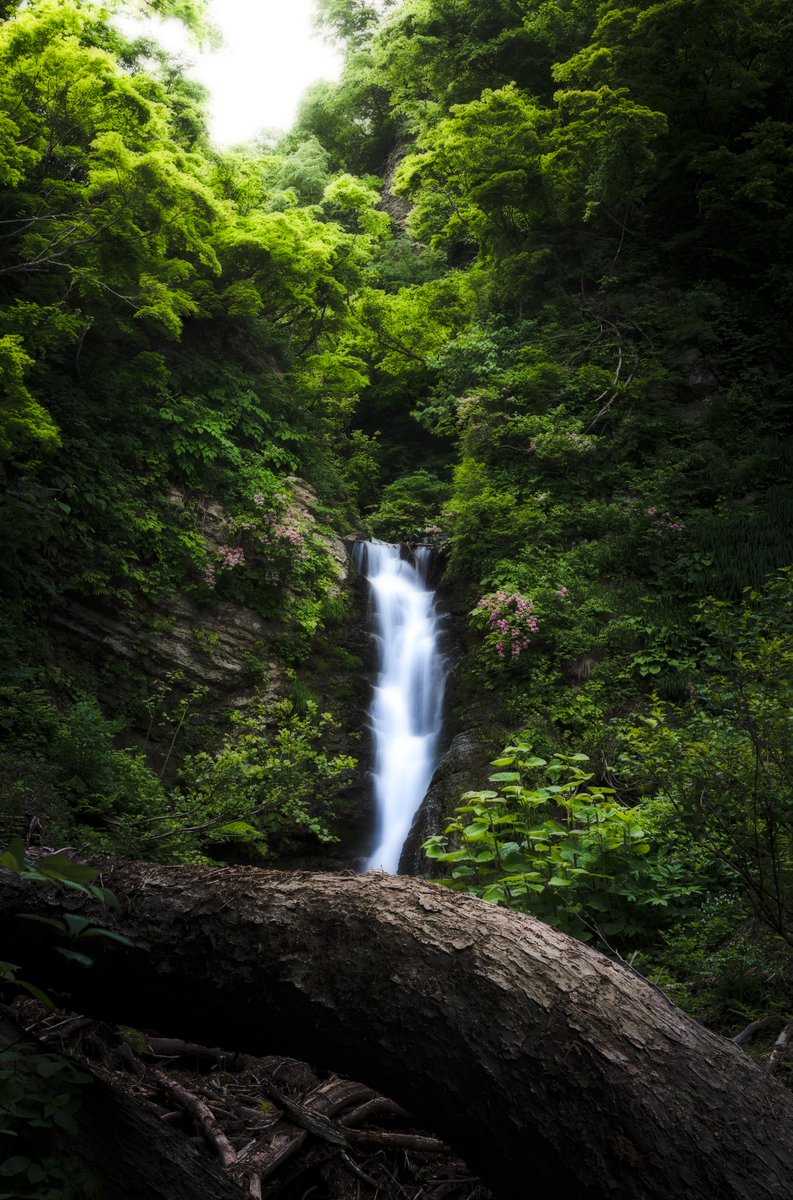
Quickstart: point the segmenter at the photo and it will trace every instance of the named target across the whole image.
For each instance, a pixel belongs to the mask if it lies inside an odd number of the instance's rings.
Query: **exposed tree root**
[[[308,1065],[279,1056],[255,1057],[141,1031],[121,1030],[73,1014],[47,1013],[32,1000],[17,1004],[17,1011],[27,1028],[49,1048],[73,1057],[116,1092],[155,1114],[160,1127],[168,1127],[216,1162],[244,1198],[256,1200],[366,1200],[490,1200],[490,1194],[443,1142],[419,1129],[414,1118],[399,1105],[365,1085],[333,1075],[321,1080]],[[101,1200],[114,1194],[105,1186]]]

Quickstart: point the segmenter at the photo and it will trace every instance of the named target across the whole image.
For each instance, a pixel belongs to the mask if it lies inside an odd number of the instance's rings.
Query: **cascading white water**
[[[377,845],[365,866],[396,873],[403,846],[416,813],[428,789],[436,763],[439,736],[441,731],[445,667],[438,648],[439,626],[433,595],[426,585],[431,549],[423,546],[416,551],[415,565],[400,556],[400,546],[368,541],[355,545],[355,563],[368,582],[372,592],[379,654],[378,673],[370,714],[375,746],[374,784],[378,818]]]

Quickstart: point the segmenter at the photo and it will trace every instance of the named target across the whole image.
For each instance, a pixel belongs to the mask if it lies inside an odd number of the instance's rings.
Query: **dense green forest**
[[[0,454],[2,463],[0,836],[164,862],[282,864],[309,846],[317,864],[348,821],[356,748],[345,695],[326,684],[364,665],[349,636],[352,606],[338,539],[356,536],[438,544],[465,648],[449,721],[475,710],[496,764],[459,797],[425,847],[444,883],[526,911],[631,962],[705,1023],[732,1034],[756,1017],[789,1018],[793,953],[793,478],[790,311],[793,294],[793,12],[787,0],[579,0],[320,0],[318,22],[346,55],[340,81],[312,86],[289,133],[222,152],[208,139],[204,92],[156,43],[123,35],[107,7],[72,0],[0,3]],[[225,624],[245,613],[248,631],[233,687],[214,687]],[[201,4],[165,0],[147,5],[206,35]],[[171,657],[155,648],[179,634],[190,645]]]

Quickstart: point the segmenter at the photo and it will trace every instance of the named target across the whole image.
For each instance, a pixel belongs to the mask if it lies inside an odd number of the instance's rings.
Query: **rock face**
[[[112,613],[77,602],[52,615],[52,623],[79,646],[82,654],[91,659],[115,658],[128,661],[153,680],[180,671],[184,690],[206,685],[212,694],[213,707],[243,707],[252,700],[265,670],[269,689],[277,695],[284,671],[272,660],[272,641],[284,629],[280,623],[266,620],[250,609],[229,601],[220,602],[211,608],[200,605],[189,597],[181,595],[171,598],[162,605],[154,619],[144,622],[126,614]]]
[[[411,209],[411,203],[406,197],[396,194],[394,190],[394,186],[397,169],[409,150],[409,144],[405,142],[400,142],[392,149],[385,163],[383,171],[384,185],[380,204],[380,208],[388,214],[393,220],[400,232],[404,232]]]
[[[317,523],[310,528],[314,552],[324,550],[332,577],[323,594],[334,603],[335,620],[315,636],[306,658],[296,667],[288,658],[290,630],[284,621],[265,617],[246,604],[219,598],[207,589],[177,594],[134,612],[86,599],[74,599],[50,614],[54,654],[74,677],[94,676],[91,684],[104,708],[113,714],[123,707],[139,714],[140,725],[125,732],[124,742],[144,752],[155,770],[177,769],[177,756],[170,758],[172,728],[152,723],[140,700],[167,680],[170,705],[191,696],[191,720],[200,730],[198,749],[210,749],[226,735],[229,711],[243,709],[255,702],[292,699],[297,707],[312,699],[342,726],[329,734],[323,753],[351,755],[360,762],[343,789],[338,809],[337,844],[323,847],[310,835],[295,838],[285,847],[283,865],[335,870],[362,865],[375,824],[369,779],[370,751],[365,722],[369,698],[366,667],[370,641],[366,616],[366,590],[354,570],[347,545],[338,534],[322,525],[317,496],[303,480],[290,478],[294,512],[316,513]],[[201,528],[210,561],[237,538],[222,505],[209,500],[201,510]],[[169,499],[176,508],[187,504],[185,495],[174,489]],[[245,561],[255,562],[256,547],[245,546]]]
[[[437,874],[438,866],[426,858],[421,848],[422,843],[432,835],[442,832],[448,819],[466,791],[482,787],[490,770],[489,763],[501,748],[501,738],[489,738],[487,728],[482,728],[473,723],[474,714],[470,711],[465,715],[472,723],[470,727],[462,730],[453,737],[448,749],[442,757],[433,777],[427,794],[417,814],[403,849],[399,869],[401,874],[428,876],[432,872]]]
[[[276,641],[289,633],[283,621],[265,618],[248,606],[229,600],[206,601],[189,594],[176,594],[144,612],[119,611],[85,601],[74,601],[51,615],[51,623],[81,657],[97,662],[116,659],[133,664],[137,671],[156,681],[176,672],[180,690],[187,692],[200,685],[209,689],[209,707],[215,710],[242,707],[263,695],[276,698],[285,694],[287,674],[279,660]],[[325,550],[336,577],[328,590],[328,597],[335,600],[348,589],[352,565],[342,538],[330,530],[312,534]],[[210,555],[227,546],[229,518],[219,503],[208,500],[202,509],[202,534]],[[287,481],[293,491],[295,508],[312,512],[318,508],[318,497],[307,483],[294,477]],[[169,499],[176,508],[186,505],[185,496],[174,488]]]

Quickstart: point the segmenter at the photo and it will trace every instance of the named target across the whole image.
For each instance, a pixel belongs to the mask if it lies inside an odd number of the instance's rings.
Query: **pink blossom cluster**
[[[531,644],[530,634],[536,633],[539,628],[537,619],[534,615],[534,605],[530,599],[517,593],[509,593],[501,589],[481,598],[476,607],[475,612],[486,613],[488,626],[497,635],[496,648],[499,658],[504,659],[508,652],[513,660],[517,659]]]
[[[652,523],[655,528],[664,531],[680,532],[685,528],[682,523],[671,520],[671,515],[669,511],[662,511],[656,506],[652,506],[647,511],[648,516],[653,518]]]
[[[286,517],[279,519],[275,518],[272,523],[272,532],[280,539],[286,541],[293,546],[299,546],[305,544],[305,537],[295,522],[290,513]]]
[[[226,547],[221,551],[220,566],[223,569],[232,569],[245,563],[244,549],[240,546],[235,547]]]
[[[208,587],[214,589],[217,581],[217,569],[232,569],[245,563],[244,552],[242,546],[232,547],[227,546],[220,549],[218,561],[208,563],[203,572],[204,580]]]
[[[565,586],[564,586],[554,592],[559,598],[564,599],[568,597],[569,593],[569,589]]]
[[[275,541],[283,542],[292,547],[300,547],[306,543],[305,526],[315,522],[315,517],[303,506],[295,503],[292,494],[277,493],[269,498],[262,492],[255,492],[252,497],[253,505],[260,510],[253,518],[237,519],[234,524],[235,530],[258,531],[263,540],[271,544]]]
[[[297,509],[280,516],[275,513],[268,514],[265,519],[270,527],[270,532],[276,537],[293,546],[301,546],[305,544],[305,536],[300,524],[316,522],[314,516],[304,507],[298,505]]]
[[[204,573],[204,582],[208,588],[214,588],[217,581],[217,569],[229,571],[245,562],[245,552],[241,546],[221,546],[218,550],[218,562],[205,564]]]

